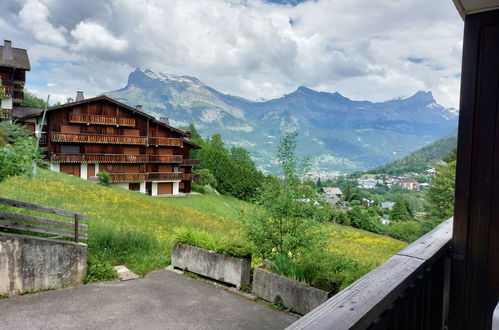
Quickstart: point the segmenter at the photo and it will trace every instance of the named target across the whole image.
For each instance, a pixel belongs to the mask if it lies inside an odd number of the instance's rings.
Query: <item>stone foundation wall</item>
[[[86,275],[87,269],[87,244],[37,237],[0,233],[0,295],[14,295],[23,292],[58,288],[81,284]]]

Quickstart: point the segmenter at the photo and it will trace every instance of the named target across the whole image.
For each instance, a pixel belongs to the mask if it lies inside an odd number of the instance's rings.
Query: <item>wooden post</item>
[[[499,120],[499,9],[481,13],[466,15],[464,36],[457,160],[452,263],[451,268],[451,283],[449,307],[449,329],[491,329],[492,313],[499,298]]]
[[[79,227],[78,220],[78,214],[75,214],[74,217],[74,228],[75,234],[74,239],[77,244],[78,242],[78,236],[79,232],[78,231]]]

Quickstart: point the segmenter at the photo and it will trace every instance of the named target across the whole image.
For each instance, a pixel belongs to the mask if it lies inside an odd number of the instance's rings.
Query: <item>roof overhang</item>
[[[465,15],[472,14],[487,11],[499,9],[499,2],[496,0],[453,0],[454,3],[459,13],[464,20]]]

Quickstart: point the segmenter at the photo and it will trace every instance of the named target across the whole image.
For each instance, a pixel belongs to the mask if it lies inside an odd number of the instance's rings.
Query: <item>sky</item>
[[[458,108],[461,61],[463,24],[451,0],[228,0],[1,0],[0,36],[13,42],[13,47],[27,48],[32,68],[27,77],[27,89],[44,99],[48,93],[53,101],[65,101],[67,97],[75,97],[77,90],[83,90],[87,98],[125,87],[129,73],[138,68],[160,72],[193,76],[221,92],[256,100],[271,99],[292,92],[300,85],[321,91],[336,92],[355,100],[382,101],[411,95],[420,90],[431,91],[439,104]]]

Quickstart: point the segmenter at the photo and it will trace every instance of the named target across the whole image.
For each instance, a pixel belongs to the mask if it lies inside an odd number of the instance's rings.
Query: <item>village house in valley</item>
[[[26,116],[22,120],[29,130],[41,132],[40,146],[46,149],[46,155],[52,171],[67,173],[85,179],[93,179],[101,170],[109,173],[113,184],[154,196],[167,195],[175,195],[191,192],[191,182],[198,175],[192,172],[192,167],[200,163],[190,158],[190,151],[200,147],[188,140],[188,132],[169,126],[167,120],[159,121],[141,111],[141,107],[133,108],[106,96],[100,96],[84,100],[83,92],[78,92],[76,101],[49,108],[43,120],[43,111]]]

